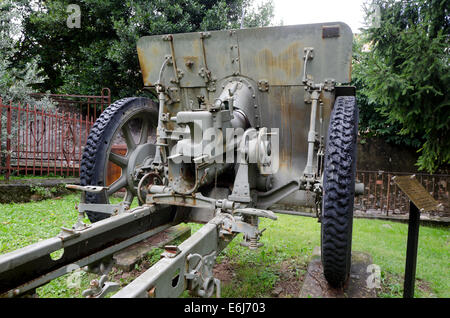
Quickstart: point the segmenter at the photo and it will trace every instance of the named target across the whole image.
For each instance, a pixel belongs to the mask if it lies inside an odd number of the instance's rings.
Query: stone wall
[[[65,184],[79,184],[79,179],[75,178],[62,178],[60,179],[39,179],[17,180],[13,180],[9,182],[4,182],[0,183],[0,203],[23,202],[36,201],[61,196],[75,191],[65,189]]]
[[[415,164],[420,154],[415,149],[408,147],[389,144],[385,142],[382,138],[372,138],[361,144],[361,140],[358,140],[358,151],[357,170],[379,171],[402,172],[417,172],[428,173],[425,171],[419,171],[417,166]],[[444,168],[436,172],[438,174],[447,174],[449,173],[448,169]]]

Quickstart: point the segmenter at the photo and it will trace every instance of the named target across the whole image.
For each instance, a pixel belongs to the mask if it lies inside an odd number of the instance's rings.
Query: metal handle
[[[253,208],[241,208],[239,209],[235,209],[234,212],[248,215],[251,215],[255,216],[268,218],[273,220],[277,220],[277,217],[274,212],[273,212],[269,210],[265,210]]]

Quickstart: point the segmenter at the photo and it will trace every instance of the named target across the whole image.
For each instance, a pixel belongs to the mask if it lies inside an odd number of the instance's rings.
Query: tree
[[[379,8],[380,20],[376,27],[369,27],[363,30],[362,41],[368,45],[369,49],[360,51],[355,64],[355,75],[362,88],[362,94],[368,99],[366,104],[372,107],[378,112],[376,120],[384,121],[385,128],[397,130],[397,135],[404,139],[414,140],[420,144],[418,164],[420,170],[426,170],[431,173],[441,167],[450,163],[450,140],[449,136],[450,116],[450,104],[447,93],[450,82],[449,62],[450,4],[448,0],[416,0],[412,1],[372,0],[367,8]],[[370,21],[373,16],[368,14],[365,21]]]
[[[13,66],[10,60],[17,51],[16,47],[17,41],[15,37],[19,32],[20,27],[19,23],[22,13],[12,0],[5,0],[0,3],[0,97],[4,102],[15,101],[13,102],[32,103],[38,108],[54,106],[49,99],[45,98],[39,101],[33,99],[29,94],[34,92],[30,86],[34,84],[39,84],[46,80],[44,76],[39,75],[38,63],[36,58],[31,59],[25,63],[22,68],[18,69]]]
[[[36,4],[23,0],[18,0],[26,13],[23,19],[23,30],[18,51],[12,59],[14,66],[20,68],[33,57],[39,56],[38,65],[48,78],[42,83],[34,86],[41,90],[51,90],[51,92],[92,94],[100,91],[102,87],[110,87],[113,99],[141,94],[142,82],[136,49],[136,42],[141,36],[148,35],[225,29],[239,27],[243,7],[247,9],[244,25],[253,26],[267,25],[273,16],[273,7],[271,0],[256,9],[252,9],[252,1],[248,0],[157,0],[153,1],[141,0],[126,1],[118,0],[87,0],[77,1],[81,13],[80,28],[69,28],[66,23],[70,13],[67,9],[72,0],[50,0]]]
[[[15,37],[19,32],[20,27],[19,22],[23,12],[16,6],[12,0],[5,0],[0,3],[0,98],[3,104],[7,104],[12,101],[16,107],[19,101],[22,105],[29,104],[38,109],[50,109],[54,107],[54,103],[47,97],[37,100],[33,99],[29,94],[34,92],[31,86],[34,84],[40,84],[46,79],[39,74],[37,59],[33,58],[26,62],[21,69],[15,68],[10,61],[10,58],[16,53],[17,49],[15,48],[17,41]],[[7,127],[7,122],[8,116],[6,111],[0,108],[0,160],[1,166],[5,166],[6,159],[9,154],[7,145],[9,140],[13,146],[17,141],[17,125],[13,125],[9,130]],[[10,114],[13,123],[18,122],[17,112],[13,111]],[[19,120],[24,124],[26,117],[22,116]]]
[[[353,47],[353,62],[352,83],[356,88],[356,93],[357,103],[359,110],[359,123],[358,127],[360,140],[363,143],[370,141],[370,139],[378,137],[391,144],[419,149],[425,140],[420,136],[414,135],[410,136],[404,135],[400,135],[399,131],[403,128],[399,122],[389,122],[388,115],[380,112],[380,104],[375,100],[368,97],[368,89],[365,83],[365,69],[361,63],[361,59],[364,58],[365,50],[367,45],[364,41],[363,37],[357,34],[354,38]]]

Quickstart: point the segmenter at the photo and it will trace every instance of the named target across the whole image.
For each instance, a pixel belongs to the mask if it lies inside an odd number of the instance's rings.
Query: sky
[[[363,0],[273,0],[275,12],[274,23],[275,25],[279,25],[279,21],[282,20],[284,25],[306,24],[310,23],[333,22],[338,21],[343,22],[349,25],[354,33],[359,33],[358,28],[362,27],[364,14],[362,8]]]

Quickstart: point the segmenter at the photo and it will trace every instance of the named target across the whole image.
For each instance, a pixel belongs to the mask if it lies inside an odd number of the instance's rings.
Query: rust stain
[[[153,47],[152,45],[151,51],[151,55],[154,56],[160,56],[160,49],[159,51],[158,46],[154,45]]]
[[[292,167],[292,161],[293,153],[292,155],[293,148],[293,144],[294,138],[293,129],[294,125],[292,121],[293,118],[292,113],[294,105],[293,106],[292,99],[291,101],[292,96],[288,96],[288,105],[287,103],[288,111],[288,117],[289,137],[290,135],[289,142],[290,140],[289,149],[289,167]]]
[[[200,53],[201,51],[201,41],[200,39],[196,39],[192,41],[192,45],[194,52],[198,52],[198,54],[202,54]]]
[[[150,298],[154,298],[155,296],[155,287],[151,288],[148,292],[148,297]]]
[[[169,130],[174,130],[175,128],[176,127],[174,122],[172,121],[167,121],[169,122],[165,122],[165,128]],[[173,112],[170,112],[169,110],[170,115],[168,116],[172,117],[174,116]]]
[[[281,160],[280,165],[286,164],[289,168],[292,167],[292,147],[293,135],[291,119],[292,119],[292,108],[293,106],[290,98],[287,93],[285,88],[283,88],[280,95],[281,126],[282,134],[284,141],[282,144],[283,146]]]
[[[289,157],[285,148],[282,148],[280,152],[279,169],[288,168],[288,161]]]
[[[302,64],[300,50],[300,43],[294,42],[285,50],[275,57],[270,49],[264,49],[257,55],[256,60],[257,58],[256,65],[261,65],[264,67],[273,68],[277,68],[283,70],[288,78],[296,77],[299,76],[302,68]]]
[[[323,108],[323,118],[325,122],[329,122],[328,121],[331,116],[332,107],[334,102],[334,97],[332,95],[322,92],[320,96],[320,100],[322,101],[324,107]]]
[[[148,81],[148,77],[152,69],[152,65],[147,59],[145,55],[145,53],[142,49],[138,47],[137,50],[139,62],[142,74],[144,85],[145,86],[150,86],[153,84],[149,82]]]
[[[193,71],[198,68],[198,57],[196,56],[185,56],[183,57],[184,63],[187,67],[185,68],[189,71]],[[192,66],[187,66],[190,65]]]

